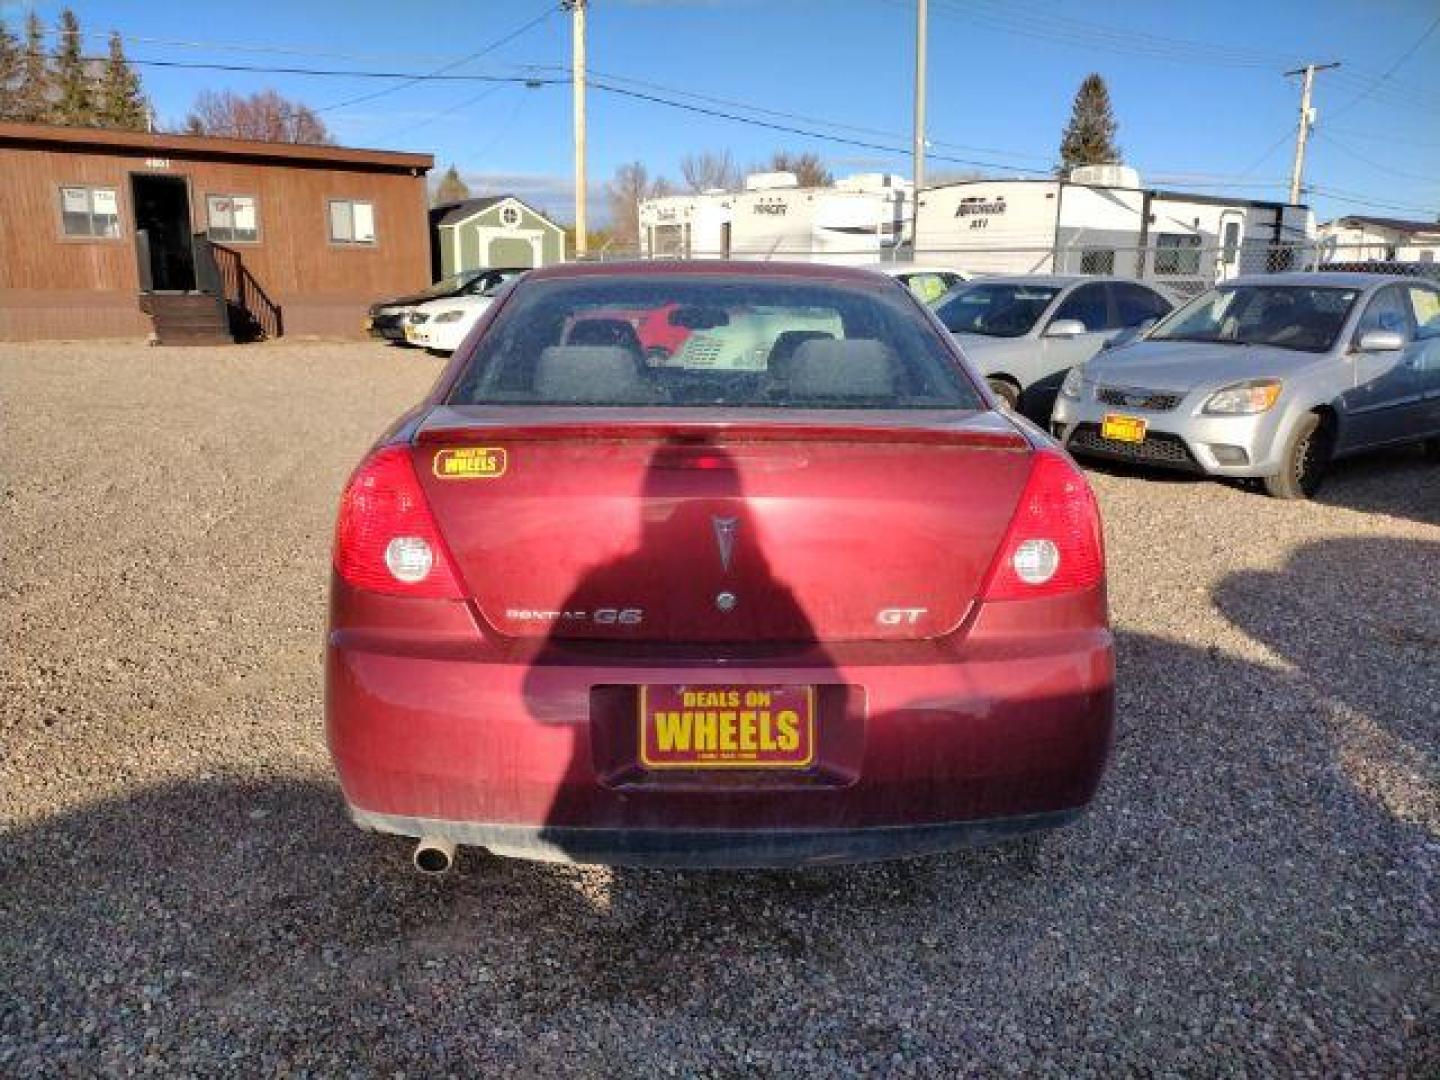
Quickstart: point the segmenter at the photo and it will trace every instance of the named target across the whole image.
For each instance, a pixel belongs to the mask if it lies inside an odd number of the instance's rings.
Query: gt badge
[[[497,478],[505,474],[508,464],[508,455],[504,448],[466,447],[440,449],[433,458],[433,472],[436,477],[444,479],[486,479]]]

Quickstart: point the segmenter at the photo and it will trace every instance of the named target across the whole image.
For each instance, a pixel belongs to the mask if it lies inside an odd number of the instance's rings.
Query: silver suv
[[[1440,461],[1440,288],[1429,282],[1383,275],[1336,273],[1294,273],[1235,278],[1203,294],[1135,340],[1104,352],[1066,377],[1052,415],[1052,433],[1074,454],[1137,462],[1220,476],[1261,478],[1268,493],[1281,498],[1306,498],[1316,493],[1333,459],[1411,440],[1425,443],[1428,455]]]

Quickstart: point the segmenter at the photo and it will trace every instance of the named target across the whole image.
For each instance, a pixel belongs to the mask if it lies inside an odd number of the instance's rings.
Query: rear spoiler
[[[671,418],[637,417],[630,420],[596,416],[592,410],[564,410],[576,414],[573,418],[518,422],[487,418],[469,418],[451,409],[437,409],[415,430],[414,441],[418,446],[483,441],[607,441],[626,440],[702,445],[718,443],[816,441],[855,443],[908,443],[1017,452],[1032,450],[1032,443],[1004,419],[993,413],[974,413],[961,420],[918,422],[856,421],[853,416],[834,420],[797,420],[740,418]]]

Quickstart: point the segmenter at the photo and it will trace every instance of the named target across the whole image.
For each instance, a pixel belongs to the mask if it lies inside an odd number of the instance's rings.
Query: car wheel
[[[1423,451],[1425,460],[1432,464],[1440,464],[1440,437],[1426,440],[1423,444]]]
[[[1282,457],[1282,472],[1263,478],[1265,491],[1273,497],[1292,500],[1310,499],[1318,492],[1329,466],[1332,446],[1329,428],[1318,414],[1311,413],[1300,420],[1291,434]]]
[[[992,378],[987,380],[991,390],[1001,401],[1005,408],[1011,411],[1018,411],[1021,390],[1008,380]]]

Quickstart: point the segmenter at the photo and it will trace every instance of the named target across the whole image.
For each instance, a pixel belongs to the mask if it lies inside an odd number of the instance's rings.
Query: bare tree
[[[638,247],[639,231],[638,206],[641,200],[669,194],[673,187],[662,177],[651,178],[643,162],[634,161],[619,167],[605,189],[605,196],[610,218],[610,226],[617,246]]]
[[[733,189],[739,187],[741,180],[740,170],[734,162],[730,152],[726,150],[719,152],[707,151],[696,154],[688,154],[681,159],[680,170],[686,187],[689,191],[697,193],[712,189]]]
[[[191,134],[276,142],[329,144],[333,141],[324,123],[310,107],[287,99],[272,88],[245,97],[230,91],[218,92],[204,91],[199,94],[186,120],[184,130]]]
[[[819,155],[812,152],[800,152],[776,150],[759,171],[788,172],[795,174],[801,187],[819,187],[832,185],[834,181],[833,175],[825,166]]]

